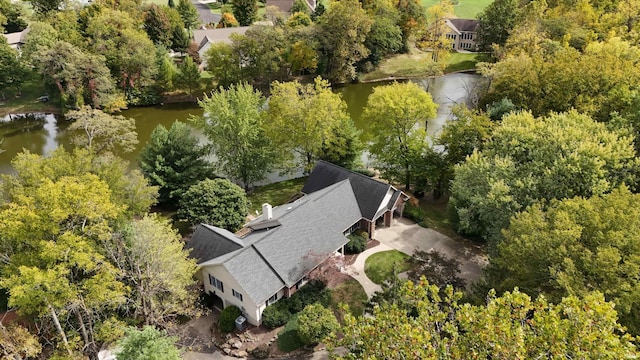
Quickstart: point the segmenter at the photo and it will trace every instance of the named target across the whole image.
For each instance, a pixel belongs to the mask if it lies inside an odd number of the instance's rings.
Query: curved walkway
[[[393,250],[391,247],[381,242],[379,245],[366,250],[358,255],[355,262],[345,268],[345,273],[351,276],[359,282],[363,287],[366,293],[369,298],[377,291],[381,290],[381,286],[375,283],[368,278],[364,270],[366,259],[374,253]]]

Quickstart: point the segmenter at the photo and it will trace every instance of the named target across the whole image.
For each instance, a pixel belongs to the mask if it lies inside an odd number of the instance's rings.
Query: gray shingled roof
[[[195,259],[200,263],[212,259],[219,257],[244,247],[244,242],[232,233],[224,229],[204,224],[200,224],[189,241],[189,248],[191,249],[190,256]]]
[[[200,49],[206,42],[204,42],[205,38],[207,39],[207,42],[215,42],[231,43],[231,35],[235,33],[242,35],[244,35],[249,28],[249,26],[243,27],[218,28],[212,29],[201,29],[193,30],[194,42],[199,45]]]
[[[343,232],[362,218],[350,181],[345,180],[303,197],[296,201],[273,209],[273,218],[280,222],[281,226],[267,230],[254,230],[242,239],[244,247],[209,259],[197,258],[201,266],[220,264],[224,266],[249,296],[257,303],[263,302],[284,286],[292,286],[312,269],[348,241]],[[201,243],[208,243],[202,239],[208,235],[212,242],[223,242],[216,235],[220,235],[220,231],[204,232],[201,228],[208,230],[217,228],[202,224],[195,232],[190,244],[194,249],[203,247]],[[227,236],[236,237],[227,232]],[[216,247],[209,245],[206,249]]]
[[[15,45],[23,43],[25,43],[26,37],[26,36],[29,32],[30,28],[27,28],[20,32],[18,32],[2,34],[6,38],[9,45]]]
[[[361,216],[351,185],[347,180],[324,189],[308,195],[291,204],[275,208],[280,211],[273,213],[283,225],[268,231],[254,231],[246,237],[246,241],[251,241],[258,250],[289,287],[293,285],[328,256],[347,242],[343,232],[356,222],[360,220]],[[251,237],[260,237],[259,241],[252,241]]]
[[[302,190],[303,193],[308,194],[318,191],[338,182],[348,179],[351,183],[362,215],[365,219],[372,221],[379,215],[379,210],[381,206],[388,207],[388,204],[381,204],[390,189],[398,193],[402,193],[388,184],[376,180],[364,175],[353,172],[333,164],[320,160],[316,164]],[[395,192],[392,198],[397,198]]]
[[[449,19],[449,20],[454,27],[460,32],[475,32],[479,24],[479,21],[475,19],[460,19],[457,18],[453,19]]]

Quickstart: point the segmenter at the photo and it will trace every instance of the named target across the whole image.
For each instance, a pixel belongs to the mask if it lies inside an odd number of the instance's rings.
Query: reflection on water
[[[0,147],[5,150],[0,156],[0,173],[8,173],[12,171],[10,164],[15,155],[25,149],[38,154],[46,154],[62,145],[68,150],[72,149],[71,140],[72,135],[67,130],[69,123],[60,116],[49,114],[25,114],[23,115],[8,115],[0,119],[0,139],[5,138]],[[446,76],[414,81],[432,93],[435,102],[440,105],[436,119],[430,121],[427,131],[431,135],[437,134],[450,114],[450,109],[454,104],[467,102],[480,78],[476,75],[464,74],[451,74]],[[202,116],[202,109],[195,104],[170,104],[159,107],[149,107],[128,109],[122,112],[122,116],[136,118],[136,126],[140,143],[133,152],[119,155],[136,166],[139,152],[149,139],[154,128],[159,124],[168,128],[177,120],[188,123],[191,115]],[[369,96],[375,87],[390,83],[388,82],[372,83],[350,84],[333,90],[341,94],[347,105],[348,110],[356,125],[363,132],[362,140],[367,141],[368,124],[361,120],[361,114]],[[280,176],[275,173],[268,176],[268,183],[301,175],[299,174]],[[202,134],[198,131],[194,131],[195,135],[202,139]],[[367,163],[366,154],[363,160]]]
[[[0,146],[5,152],[0,153],[0,173],[7,173],[11,172],[10,161],[19,153],[25,150],[38,154],[46,154],[55,149],[60,145],[68,146],[69,140],[65,135],[64,130],[68,125],[62,118],[51,114],[22,114],[20,115],[8,115],[0,119],[0,138],[2,142]]]

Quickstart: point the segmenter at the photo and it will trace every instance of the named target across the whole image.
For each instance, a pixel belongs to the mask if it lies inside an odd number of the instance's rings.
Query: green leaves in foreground
[[[589,294],[582,298],[572,296],[565,298],[558,304],[551,304],[543,297],[533,299],[516,289],[499,297],[493,291],[489,295],[487,305],[477,306],[458,303],[461,293],[455,293],[451,287],[440,290],[437,286],[431,285],[424,278],[418,283],[406,282],[399,294],[406,299],[403,306],[387,304],[374,308],[372,316],[356,318],[345,312],[341,331],[344,335],[341,339],[333,338],[328,342],[331,349],[342,345],[348,352],[335,358],[340,359],[374,359],[409,358],[432,359],[568,359],[617,359],[634,358],[639,355],[633,340],[616,321],[617,315],[613,304],[606,302],[600,293]]]

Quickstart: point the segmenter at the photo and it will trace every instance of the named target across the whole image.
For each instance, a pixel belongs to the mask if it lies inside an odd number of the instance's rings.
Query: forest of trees
[[[454,271],[440,271],[437,279],[429,261],[456,268],[456,262],[430,258],[425,252],[414,259],[424,270],[410,272],[410,281],[394,280],[375,296],[365,317],[342,314],[338,329],[326,340],[340,358],[614,358],[638,358],[637,337],[640,333],[640,76],[640,0],[494,1],[480,15],[480,46],[494,58],[478,68],[487,85],[479,89],[477,107],[457,106],[441,132],[429,138],[425,130],[438,109],[430,94],[411,81],[375,87],[361,115],[370,127],[370,141],[363,144],[342,98],[331,90],[331,84],[352,81],[390,55],[414,45],[433,51],[434,74],[441,71],[448,43],[426,30],[438,28],[452,4],[444,3],[426,11],[418,0],[375,1],[338,0],[309,14],[303,6],[288,17],[268,8],[264,14],[275,26],[255,26],[226,44],[213,44],[206,55],[211,92],[198,100],[206,114],[190,120],[210,142],[201,145],[187,124],[177,122],[170,128],[158,127],[141,153],[138,171],[114,154],[130,151],[138,143],[133,119],[109,114],[128,106],[157,103],[163,94],[180,90],[193,97],[203,90],[198,56],[188,38],[200,22],[190,0],[158,7],[131,0],[98,0],[85,7],[68,6],[57,0],[31,0],[32,15],[20,4],[0,0],[0,26],[6,32],[31,28],[19,55],[0,37],[0,96],[19,93],[24,82],[42,79],[58,98],[72,129],[79,130],[74,150],[59,149],[45,157],[25,151],[12,160],[14,174],[2,176],[0,215],[0,283],[6,302],[34,326],[0,325],[0,355],[11,358],[48,357],[71,358],[94,357],[102,344],[122,341],[125,351],[157,346],[177,358],[171,333],[179,319],[200,314],[195,264],[170,221],[149,211],[157,203],[191,226],[203,221],[234,231],[243,224],[247,209],[246,192],[271,172],[297,169],[307,173],[319,158],[354,169],[365,149],[381,177],[418,196],[448,199],[451,221],[457,233],[488,245],[488,264],[481,279],[465,287]],[[239,1],[222,15],[221,26],[249,25],[257,16],[254,2]],[[170,50],[185,54],[177,64],[169,55]]]

